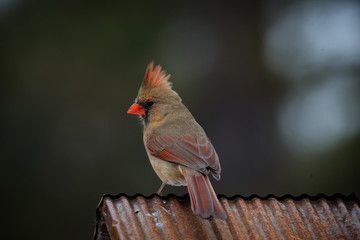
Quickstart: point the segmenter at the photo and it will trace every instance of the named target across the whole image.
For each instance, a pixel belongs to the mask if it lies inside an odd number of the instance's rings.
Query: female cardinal
[[[197,123],[192,115],[182,102],[178,94],[172,89],[169,81],[170,75],[165,74],[161,69],[160,65],[153,68],[154,65],[152,61],[147,67],[144,79],[140,88],[134,104],[129,108],[128,113],[139,115],[144,125],[143,134],[144,145],[152,166],[154,170],[162,182],[162,184],[156,194],[160,193],[165,184],[176,186],[187,186],[191,202],[191,207],[194,213],[204,218],[214,217],[222,219],[226,218],[225,213],[213,189],[208,176],[209,172],[217,180],[219,180],[221,169],[218,156],[213,146],[201,126]]]

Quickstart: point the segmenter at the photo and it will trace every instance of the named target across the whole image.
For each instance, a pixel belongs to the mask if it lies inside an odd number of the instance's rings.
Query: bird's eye
[[[147,101],[146,104],[149,108],[150,107],[155,103],[152,101]]]

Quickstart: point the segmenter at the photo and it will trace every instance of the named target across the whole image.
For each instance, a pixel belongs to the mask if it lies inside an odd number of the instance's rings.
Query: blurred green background
[[[122,2],[118,1],[90,1],[0,0],[1,149],[2,203],[4,221],[2,235],[6,239],[91,239],[95,224],[95,209],[103,193],[152,194],[159,188],[160,181],[152,170],[142,143],[142,130],[139,119],[125,113],[134,100],[148,63],[153,60],[171,74],[174,87],[212,141],[220,157],[223,175],[219,182],[212,181],[217,194],[233,195],[308,194],[359,193],[360,143],[360,1],[250,1],[246,2],[214,1],[199,2],[165,1]],[[187,189],[167,186],[163,193],[185,194]]]

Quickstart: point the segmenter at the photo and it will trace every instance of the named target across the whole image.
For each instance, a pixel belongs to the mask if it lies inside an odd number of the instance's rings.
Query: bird
[[[153,61],[148,64],[145,75],[135,100],[126,113],[139,115],[141,121],[143,125],[143,140],[148,157],[155,172],[162,182],[160,187],[156,193],[160,195],[162,190],[165,185],[179,186],[187,186],[190,198],[191,208],[194,213],[202,218],[208,218],[212,217],[224,220],[226,216],[225,212],[213,188],[209,179],[209,173],[218,181],[220,178],[221,168],[218,155],[202,127],[197,123],[193,116],[183,103],[179,95],[172,88],[172,84],[169,80],[170,76],[163,71],[160,65],[155,66]]]

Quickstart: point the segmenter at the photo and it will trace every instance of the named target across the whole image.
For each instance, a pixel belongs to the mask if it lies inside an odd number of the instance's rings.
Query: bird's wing
[[[163,160],[172,162],[180,164],[188,167],[208,175],[209,171],[211,171],[214,178],[218,180],[220,176],[221,169],[218,156],[213,146],[210,141],[206,136],[204,137],[191,138],[191,137],[171,135],[165,135],[159,136],[152,133],[148,138],[146,143],[146,147],[150,153],[152,155]]]

